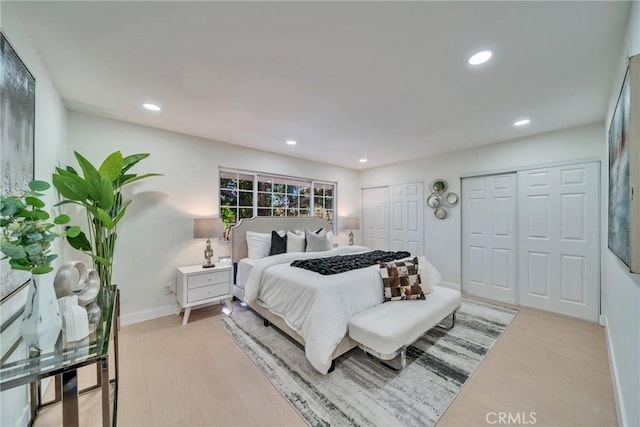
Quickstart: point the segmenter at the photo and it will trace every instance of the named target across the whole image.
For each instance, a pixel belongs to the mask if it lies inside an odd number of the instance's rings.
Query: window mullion
[[[253,216],[258,216],[258,176],[257,174],[253,174],[254,179],[253,186]]]

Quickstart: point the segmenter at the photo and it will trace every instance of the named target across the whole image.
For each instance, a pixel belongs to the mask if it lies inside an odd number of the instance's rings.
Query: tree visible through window
[[[333,224],[334,212],[334,195],[335,185],[324,183],[314,183],[314,214],[325,219]]]
[[[320,216],[333,224],[335,205],[335,196],[336,184],[328,182],[318,182],[307,179],[228,170],[220,170],[220,213],[225,225],[225,236],[229,237],[227,230],[241,219],[256,216]]]

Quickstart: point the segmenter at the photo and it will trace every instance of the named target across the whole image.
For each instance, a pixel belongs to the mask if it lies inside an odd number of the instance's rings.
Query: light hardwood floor
[[[118,425],[126,426],[304,426],[304,422],[295,411],[216,322],[222,314],[220,305],[193,311],[188,325],[183,327],[179,316],[172,316],[123,327],[120,334],[120,381]],[[549,426],[616,426],[617,422],[603,328],[593,324],[519,306],[520,312],[439,421],[438,427],[453,426],[496,425],[501,412],[524,425]],[[81,396],[81,425],[100,425],[99,394]],[[35,426],[61,425],[60,408],[45,408]],[[81,373],[81,384],[95,378],[94,369]]]

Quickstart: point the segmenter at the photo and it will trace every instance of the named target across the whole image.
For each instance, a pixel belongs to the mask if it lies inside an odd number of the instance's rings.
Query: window
[[[225,225],[237,223],[241,218],[250,218],[254,216],[254,175],[232,172],[228,172],[220,171],[220,197],[221,217]]]
[[[333,224],[334,210],[334,193],[335,185],[324,183],[314,183],[314,194],[313,198],[314,202],[314,207],[313,207],[315,215],[324,218]]]
[[[229,237],[227,230],[241,219],[256,216],[308,216],[312,215],[321,217],[333,224],[335,204],[336,183],[315,181],[308,179],[230,170],[220,170],[220,213],[225,225],[225,236]]]
[[[257,207],[258,211],[257,216],[309,216],[311,203],[311,183],[308,181],[303,181],[298,179],[275,177],[263,175],[257,175],[258,185]]]

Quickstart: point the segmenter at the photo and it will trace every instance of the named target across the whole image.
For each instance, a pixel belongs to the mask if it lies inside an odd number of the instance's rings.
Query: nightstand
[[[192,266],[179,267],[177,273],[177,299],[181,307],[185,311],[182,324],[186,325],[188,321],[192,307],[217,302],[223,302],[231,311],[232,287],[232,279],[233,265],[221,265],[210,268],[204,268],[200,265]]]

